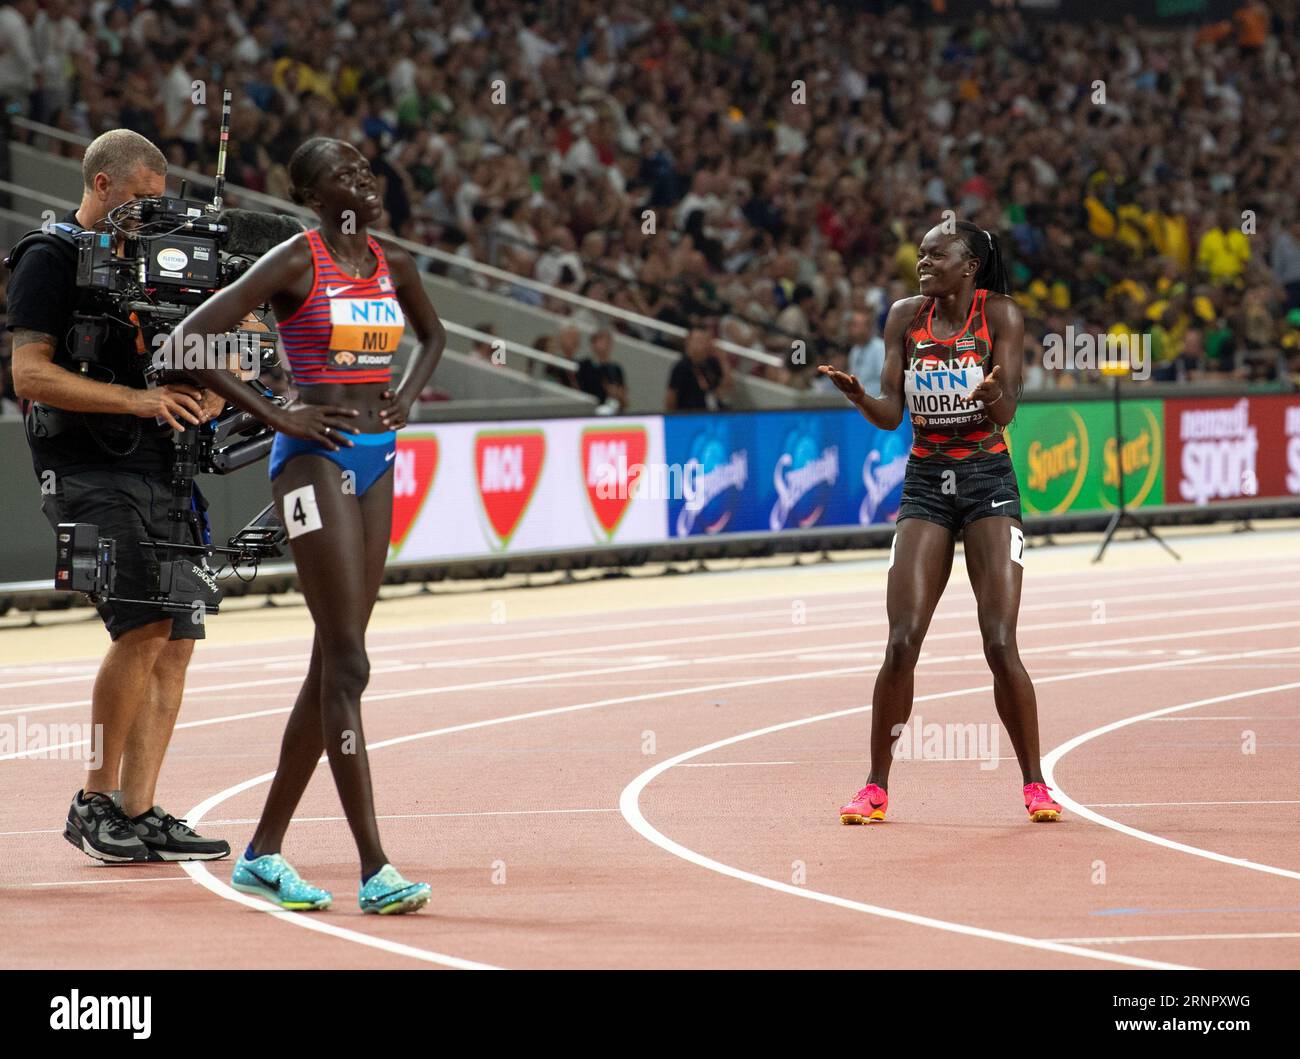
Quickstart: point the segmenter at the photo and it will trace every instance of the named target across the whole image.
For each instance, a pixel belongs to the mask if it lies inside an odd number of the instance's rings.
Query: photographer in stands
[[[224,400],[187,384],[146,388],[143,370],[149,361],[137,326],[117,315],[102,337],[95,365],[77,364],[75,340],[86,336],[73,322],[86,294],[77,287],[77,253],[52,235],[26,247],[14,263],[8,286],[8,329],[13,332],[13,378],[16,393],[27,406],[27,435],[48,521],[94,523],[102,536],[116,540],[116,596],[148,600],[155,566],[145,541],[171,538],[173,430],[206,422],[223,410]],[[201,612],[175,615],[160,605],[107,601],[98,608],[112,641],[98,672],[92,697],[92,718],[102,754],[69,808],[64,838],[90,856],[105,862],[215,859],[229,855],[228,843],[203,838],[155,804],[155,785],[179,709],[194,641],[205,636]],[[112,210],[128,201],[165,195],[166,158],[152,143],[135,133],[120,128],[97,137],[84,152],[82,205],[61,220],[82,229],[96,229]],[[196,490],[193,503],[200,516],[205,505]]]

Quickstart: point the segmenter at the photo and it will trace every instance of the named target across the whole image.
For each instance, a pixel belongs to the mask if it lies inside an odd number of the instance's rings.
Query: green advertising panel
[[[1121,406],[1124,442],[1121,459],[1116,457],[1114,405],[1105,401],[1026,403],[1018,408],[1014,422],[1006,432],[1019,485],[1024,515],[1041,515],[1112,510],[1117,506],[1119,467],[1122,462],[1127,507],[1162,504],[1164,495],[1164,442],[1163,401],[1157,400],[1125,400]]]

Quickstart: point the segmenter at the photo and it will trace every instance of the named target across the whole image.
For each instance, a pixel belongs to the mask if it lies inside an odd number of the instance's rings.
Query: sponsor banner
[[[1169,458],[1166,492],[1167,503],[1204,505],[1221,501],[1260,497],[1275,498],[1300,495],[1300,398],[1288,394],[1206,399],[1171,399],[1166,402],[1166,429]]]
[[[692,492],[668,501],[668,532],[675,537],[737,533],[778,532],[822,526],[849,526],[887,523],[896,519],[910,442],[910,426],[890,432],[877,430],[853,410],[668,416],[663,427],[669,467],[681,467]]]
[[[1127,507],[1161,504],[1165,498],[1165,437],[1163,402],[1156,400],[1130,400],[1122,404],[1123,448],[1116,452],[1114,405],[1108,401],[1023,403],[1006,434],[1019,485],[1024,515],[1039,515],[1112,510],[1117,506],[1121,468]]]
[[[748,414],[722,415],[678,415],[663,418],[665,449],[668,465],[682,467],[683,479],[691,482],[690,494],[670,498],[667,505],[667,535],[675,537],[768,530],[760,509],[757,416]]]
[[[854,410],[844,411],[846,436],[845,485],[851,492],[852,509],[848,523],[862,525],[877,525],[895,522],[902,498],[903,482],[912,443],[910,419],[905,416],[902,425],[893,431],[885,431],[874,426]]]
[[[660,416],[618,419],[569,419],[519,422],[465,423],[410,427],[399,434],[394,473],[394,515],[389,560],[412,563],[434,559],[589,547],[593,545],[660,541],[666,537],[663,428]]]

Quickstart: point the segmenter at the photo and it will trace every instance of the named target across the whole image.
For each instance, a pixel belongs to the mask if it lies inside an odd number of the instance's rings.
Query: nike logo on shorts
[[[329,286],[327,284],[326,291],[327,297],[334,297],[343,292],[352,289],[353,285],[346,285],[337,287]]]
[[[1011,503],[1015,502],[1014,499],[1006,500],[994,502],[991,502],[991,506],[995,508]]]
[[[390,452],[385,455],[385,461],[392,461],[395,456],[395,450]]]

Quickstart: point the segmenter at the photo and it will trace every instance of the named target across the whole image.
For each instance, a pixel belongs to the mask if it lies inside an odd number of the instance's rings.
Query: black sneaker
[[[207,839],[199,835],[181,819],[176,818],[167,813],[158,805],[142,814],[130,819],[135,833],[148,850],[150,860],[173,862],[177,861],[214,860],[230,856],[230,845],[223,840]]]
[[[108,796],[96,792],[87,796],[83,789],[73,799],[65,825],[64,836],[67,841],[92,858],[109,863],[128,863],[149,861],[149,848],[141,841],[132,823]]]

